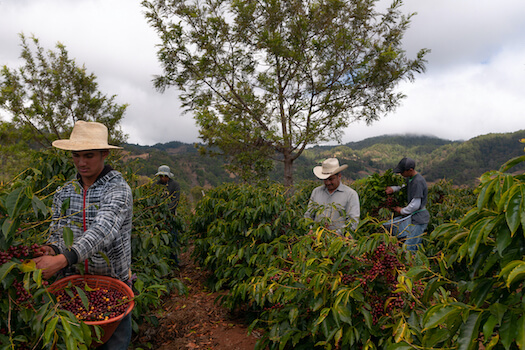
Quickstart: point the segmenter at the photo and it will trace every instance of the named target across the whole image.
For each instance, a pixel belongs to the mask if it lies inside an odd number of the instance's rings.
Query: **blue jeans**
[[[423,241],[422,237],[426,229],[428,224],[409,224],[405,229],[399,236],[401,238],[405,238],[404,244],[408,251],[412,251],[414,252],[418,250],[421,245],[422,245]]]
[[[132,330],[132,324],[131,313],[123,318],[108,341],[95,349],[99,350],[126,350],[131,342]]]

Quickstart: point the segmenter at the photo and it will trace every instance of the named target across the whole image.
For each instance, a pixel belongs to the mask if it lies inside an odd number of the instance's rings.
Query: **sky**
[[[370,137],[392,134],[417,134],[433,136],[449,140],[467,140],[477,136],[492,133],[506,133],[525,129],[525,19],[525,0],[403,0],[403,13],[415,13],[403,42],[408,58],[415,58],[416,53],[424,47],[432,51],[427,56],[426,73],[416,75],[415,82],[401,82],[397,89],[407,96],[396,111],[369,125],[359,122],[350,124],[344,131],[342,143],[357,141]],[[0,66],[6,65],[12,69],[21,65],[19,33],[36,36],[45,49],[54,49],[57,41],[65,45],[70,57],[96,75],[100,91],[107,96],[116,95],[116,103],[129,104],[122,125],[124,133],[128,134],[128,142],[144,145],[177,141],[188,143],[199,142],[199,133],[191,114],[182,111],[175,87],[161,94],[152,85],[153,76],[163,73],[155,55],[159,38],[146,20],[139,0],[0,0]],[[390,1],[380,0],[380,4]]]

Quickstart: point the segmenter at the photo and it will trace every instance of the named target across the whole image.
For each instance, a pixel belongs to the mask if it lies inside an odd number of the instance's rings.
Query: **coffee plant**
[[[180,216],[173,216],[168,209],[168,199],[161,197],[159,187],[152,181],[142,184],[135,180],[132,187],[134,202],[134,213],[132,237],[132,259],[133,287],[138,299],[133,310],[133,328],[135,332],[139,333],[139,326],[146,323],[155,326],[159,325],[155,310],[161,305],[163,295],[167,295],[174,291],[178,293],[186,293],[186,289],[180,280],[174,278],[175,262],[172,258],[172,253],[180,253],[180,247],[174,240],[172,233],[173,229],[182,235],[186,229],[186,224]],[[132,170],[127,175],[132,178]]]
[[[435,241],[444,249],[433,257],[436,268],[418,267],[406,274],[414,279],[427,281],[423,300],[428,306],[424,313],[412,322],[404,324],[406,331],[399,344],[399,348],[489,349],[525,349],[524,285],[525,277],[525,175],[507,173],[513,166],[525,161],[525,155],[509,161],[498,171],[491,171],[481,176],[481,183],[476,190],[477,200],[475,207],[458,220],[438,226],[431,234],[431,240]]]
[[[438,226],[442,224],[460,219],[464,214],[476,205],[476,196],[474,193],[474,189],[469,187],[455,187],[451,181],[441,180],[436,183],[429,186],[427,208],[430,213],[430,221],[427,230],[431,232]]]
[[[393,213],[391,209],[395,206],[403,206],[406,201],[406,190],[396,192],[390,195],[386,195],[385,191],[387,186],[400,186],[405,183],[403,179],[400,175],[393,173],[391,169],[382,174],[376,173],[371,175],[364,179],[359,180],[352,186],[359,194],[362,219],[368,216],[375,218],[380,221],[390,219]]]
[[[198,205],[191,224],[191,233],[196,237],[194,255],[201,264],[213,272],[213,287],[217,290],[225,287],[230,291],[219,300],[232,310],[239,309],[253,318],[251,329],[262,328],[265,332],[257,348],[312,348],[316,346],[328,349],[343,345],[352,348],[384,346],[390,342],[391,335],[385,336],[384,328],[394,332],[397,314],[407,318],[419,304],[417,300],[424,287],[418,283],[412,284],[401,274],[412,262],[412,256],[404,252],[395,238],[383,232],[352,239],[338,236],[326,229],[322,223],[315,223],[303,217],[311,190],[320,183],[301,183],[290,196],[281,185],[269,184],[254,186],[229,184],[210,191]]]
[[[404,253],[396,239],[386,234],[377,234],[357,240],[350,240],[325,231],[321,228],[314,233],[289,238],[283,246],[284,237],[260,248],[262,249],[285,247],[288,254],[285,258],[273,260],[267,267],[261,266],[253,278],[234,287],[231,292],[232,297],[251,301],[253,307],[261,310],[259,316],[251,325],[252,329],[260,327],[266,330],[256,349],[283,349],[296,348],[311,349],[316,347],[328,349],[335,348],[355,349],[368,348],[383,348],[392,342],[392,335],[396,331],[396,323],[399,318],[407,318],[421,306],[418,301],[424,286],[419,283],[413,286],[407,283],[400,273],[411,264],[411,256]]]
[[[293,194],[277,184],[262,184],[255,186],[228,184],[209,191],[198,204],[190,225],[190,234],[196,238],[194,256],[201,265],[212,272],[211,283],[215,290],[228,289],[219,300],[232,310],[240,311],[252,319],[250,330],[261,329],[263,336],[256,347],[262,349],[310,349],[315,348],[334,349],[379,349],[403,347],[413,334],[413,324],[422,323],[422,316],[428,308],[445,295],[446,283],[437,283],[430,276],[422,275],[421,271],[429,273],[439,267],[439,257],[425,256],[426,252],[436,252],[434,238],[425,237],[427,247],[416,254],[407,253],[396,239],[380,224],[392,217],[391,205],[403,205],[406,201],[406,193],[401,192],[389,197],[385,193],[386,186],[403,184],[403,178],[389,171],[382,175],[376,174],[350,185],[359,192],[361,205],[361,222],[355,232],[348,232],[345,238],[327,230],[323,223],[316,223],[303,218],[311,191],[320,182],[307,182],[297,185]],[[466,213],[476,202],[471,190],[454,188],[450,182],[444,181],[430,187],[428,207],[432,217],[437,209],[435,223],[452,222]]]

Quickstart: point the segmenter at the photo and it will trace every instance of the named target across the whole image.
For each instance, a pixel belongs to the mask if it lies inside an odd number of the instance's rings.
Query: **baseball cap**
[[[413,159],[405,157],[406,158],[403,158],[393,170],[394,173],[401,173],[407,170],[411,169],[415,169],[415,162]]]

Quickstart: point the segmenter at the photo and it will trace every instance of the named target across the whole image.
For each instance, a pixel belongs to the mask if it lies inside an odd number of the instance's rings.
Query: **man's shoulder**
[[[119,188],[123,187],[130,190],[128,191],[132,191],[129,185],[123,176],[119,171],[115,170],[112,170],[100,179],[100,186],[104,187],[109,186]]]
[[[78,180],[76,179],[72,179],[60,186],[56,189],[55,196],[65,193],[69,191],[73,191],[80,192],[81,190],[81,186]]]
[[[168,182],[168,186],[171,190],[171,188],[176,189],[180,187],[179,183],[171,178],[169,178]]]
[[[312,193],[320,192],[324,192],[326,189],[327,188],[323,185],[319,185],[321,186],[315,187],[312,191]]]
[[[423,176],[419,173],[417,173],[414,177],[412,181],[413,182],[420,183],[426,185],[426,181]]]
[[[339,190],[343,192],[350,193],[357,193],[354,189],[349,186],[342,183],[341,183],[337,190]]]

